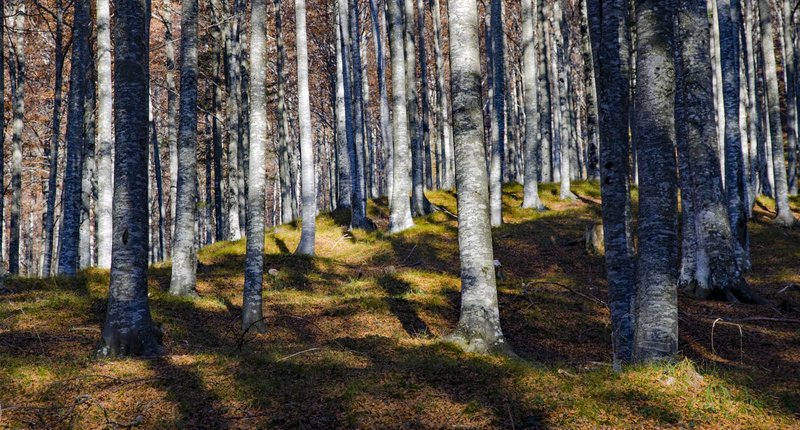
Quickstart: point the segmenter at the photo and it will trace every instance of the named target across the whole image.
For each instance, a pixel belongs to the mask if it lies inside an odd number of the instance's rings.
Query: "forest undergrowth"
[[[603,257],[588,254],[583,243],[586,228],[599,220],[599,187],[592,183],[575,183],[575,202],[559,202],[557,185],[540,187],[547,211],[520,209],[522,187],[509,184],[504,194],[504,226],[494,231],[495,258],[501,263],[499,290],[503,330],[519,359],[470,355],[437,340],[455,326],[459,315],[459,270],[455,198],[451,192],[430,192],[427,197],[442,209],[400,235],[385,235],[389,214],[385,199],[369,203],[369,214],[379,227],[378,232],[346,231],[347,213],[323,214],[317,222],[317,258],[291,256],[300,236],[299,224],[278,227],[267,233],[264,311],[267,333],[241,333],[240,324],[245,242],[221,242],[201,250],[196,300],[169,296],[169,263],[150,269],[150,301],[154,319],[163,326],[165,356],[111,361],[94,359],[107,302],[108,272],[90,269],[74,279],[6,278],[0,288],[0,428],[221,428],[420,428],[501,429],[578,428],[800,428],[800,232],[771,226],[772,202],[760,198],[751,224],[753,267],[747,281],[772,304],[758,306],[680,298],[680,362],[612,371]]]

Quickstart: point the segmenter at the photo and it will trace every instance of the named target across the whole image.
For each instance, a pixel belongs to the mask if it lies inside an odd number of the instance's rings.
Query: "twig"
[[[516,429],[514,420],[512,412],[508,403],[507,401],[505,404],[509,417],[511,424],[511,429],[514,430]]]
[[[414,244],[414,245],[405,258],[400,262],[399,266],[404,266],[405,262],[409,259],[417,247],[417,244]]]
[[[348,237],[352,237],[351,236],[349,233],[345,233],[332,245],[330,249],[331,251],[334,250],[341,240],[342,240]]]
[[[321,350],[325,349],[326,348],[317,347],[313,347],[315,348],[310,348],[305,350],[294,353],[279,359],[277,362],[281,362],[289,359],[302,354],[314,351]]]
[[[739,324],[724,321],[722,318],[716,318],[712,325],[711,334],[711,348],[713,354],[718,355],[715,350],[714,341],[714,332],[715,328],[718,323],[723,324],[731,325],[737,327],[739,331],[740,337],[740,361],[743,362],[743,335],[742,326]]]
[[[608,304],[602,300],[593,296],[579,292],[572,288],[562,284],[556,282],[546,281],[532,281],[525,284],[524,285],[525,288],[529,285],[551,285],[560,287],[588,300],[592,301],[602,306],[607,308]]]

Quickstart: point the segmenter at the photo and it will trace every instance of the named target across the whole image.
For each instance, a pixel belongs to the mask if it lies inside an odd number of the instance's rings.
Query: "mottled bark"
[[[442,150],[441,154],[442,158],[442,187],[445,189],[451,189],[455,185],[453,153],[453,136],[451,114],[449,89],[445,84],[445,67],[443,50],[440,0],[432,0],[432,8],[434,39],[434,52],[436,60],[437,79],[436,86],[437,101],[438,105],[437,114],[437,123],[439,127],[440,138]]]
[[[165,237],[164,226],[165,213],[163,199],[163,186],[160,148],[157,131],[154,108],[152,104],[152,94],[150,95],[149,113],[150,141],[154,183],[155,189],[150,191],[154,193],[152,196],[155,204],[154,213],[151,214],[150,222],[155,224],[151,241],[151,253],[150,258],[151,262],[159,262],[164,260],[164,241]]]
[[[278,135],[278,169],[280,184],[281,206],[281,221],[285,224],[293,221],[291,164],[289,154],[289,124],[286,103],[286,84],[285,63],[286,59],[283,29],[283,14],[281,1],[274,1],[276,37],[278,90],[277,99]]]
[[[637,288],[634,311],[635,324],[633,350],[633,360],[637,362],[656,361],[673,357],[678,348],[677,279],[677,182],[675,150],[674,92],[675,88],[674,49],[674,30],[675,10],[672,0],[637,0],[636,7],[637,41],[636,50],[635,137],[639,151],[639,258],[637,266]]]
[[[22,153],[25,107],[24,92],[26,67],[24,35],[26,15],[25,3],[21,0],[12,0],[10,8],[12,14],[7,18],[12,43],[9,58],[10,65],[9,72],[12,100],[12,127],[11,164],[11,185],[12,197],[10,213],[9,235],[9,272],[13,274],[19,273],[20,235],[21,224],[20,217],[22,174]]]
[[[782,8],[782,43],[783,70],[785,85],[786,111],[787,159],[787,171],[788,191],[789,195],[796,195],[798,191],[797,176],[797,154],[798,148],[797,135],[798,131],[797,78],[794,44],[796,25],[794,21],[794,15],[797,9],[797,3],[791,0],[783,0],[779,3]]]
[[[779,90],[774,43],[774,35],[771,17],[769,0],[758,0],[760,31],[761,29],[761,52],[764,66],[763,71],[766,84],[766,97],[769,119],[769,128],[771,139],[771,150],[774,179],[774,194],[777,210],[777,215],[774,222],[778,225],[786,227],[793,227],[798,223],[791,211],[788,200],[788,185],[784,149],[783,126],[781,118],[781,109],[779,95]]]
[[[382,38],[382,32],[386,29],[379,23],[386,21],[380,19],[384,14],[383,8],[379,11],[375,4],[375,0],[369,0],[372,23],[372,29],[375,47],[377,68],[377,77],[379,90],[380,110],[380,127],[382,144],[387,148],[392,145],[393,138],[391,124],[391,117],[385,72],[386,63]],[[391,166],[387,159],[384,165],[384,174],[389,178],[387,181],[387,194],[391,200]]]
[[[230,6],[226,1],[222,3],[226,18],[223,25],[223,34],[225,42],[225,71],[227,91],[226,110],[226,137],[227,173],[228,173],[226,202],[227,208],[227,240],[240,240],[244,218],[241,213],[243,209],[240,204],[240,195],[243,191],[240,186],[242,172],[239,166],[239,126],[240,120],[239,116],[240,90],[240,46],[238,21],[230,12]]]
[[[115,147],[113,229],[112,259],[109,297],[106,318],[97,355],[102,356],[151,356],[161,353],[161,330],[151,319],[148,297],[147,276],[148,250],[148,208],[143,202],[147,202],[148,172],[148,136],[149,34],[150,0],[117,0],[115,4],[116,18],[113,31],[115,51],[114,69],[116,78],[114,83]]]
[[[61,110],[63,98],[63,69],[66,53],[63,46],[64,18],[64,12],[62,0],[56,0],[55,16],[56,20],[54,37],[55,49],[54,55],[55,59],[54,64],[55,80],[53,96],[52,131],[51,141],[48,153],[49,171],[46,194],[46,205],[43,229],[44,236],[43,247],[42,276],[47,277],[51,276],[51,269],[53,257],[54,225],[58,170],[59,144],[61,130]]]
[[[216,240],[220,241],[226,239],[227,221],[224,199],[224,190],[225,186],[223,169],[222,165],[223,161],[222,125],[222,83],[220,77],[222,73],[222,52],[223,40],[221,23],[224,18],[222,12],[222,7],[219,0],[211,0],[210,5],[213,24],[211,28],[211,39],[212,75],[211,79],[213,87],[212,92],[212,105],[213,119],[212,126],[214,173],[214,197],[215,231]]]
[[[347,89],[345,83],[346,68],[343,59],[347,57],[344,51],[345,45],[342,39],[341,22],[341,15],[338,11],[338,4],[337,2],[336,23],[336,127],[336,148],[338,175],[338,197],[337,208],[352,208],[352,193],[353,183],[351,161],[349,154],[350,130],[348,126],[348,105],[346,94]]]
[[[431,144],[430,122],[431,118],[430,111],[428,63],[425,33],[425,11],[424,4],[425,0],[416,0],[416,22],[419,54],[418,58],[420,74],[421,92],[421,110],[420,115],[424,168],[424,175],[425,185],[427,189],[433,189],[433,164]]]
[[[113,188],[113,130],[112,126],[113,116],[111,65],[111,44],[110,11],[109,0],[97,0],[97,77],[98,94],[97,117],[97,173],[98,199],[96,205],[98,266],[102,268],[110,268],[111,262],[112,240],[112,210]]]
[[[60,232],[58,271],[59,275],[74,276],[78,270],[80,229],[82,184],[81,179],[84,137],[84,119],[87,82],[87,62],[89,54],[89,45],[88,41],[90,20],[88,0],[75,0],[74,5],[73,37],[71,62],[70,85],[68,100],[66,143],[66,163],[62,191],[62,226]]]
[[[245,278],[243,301],[242,328],[245,332],[249,330],[263,331],[265,327],[262,317],[263,262],[264,248],[264,200],[266,173],[264,162],[267,136],[266,97],[265,89],[266,73],[266,33],[264,25],[266,18],[266,0],[252,0],[250,35],[250,57],[251,67],[250,90],[251,105],[250,112],[250,148],[248,202],[247,206],[248,216],[246,249]]]
[[[312,130],[309,85],[309,75],[305,0],[295,0],[296,45],[297,53],[298,99],[298,117],[300,137],[300,151],[302,167],[301,171],[302,183],[302,229],[300,242],[295,254],[313,256],[315,252],[315,220],[317,208],[316,195],[316,178],[314,166],[314,150],[312,142]]]
[[[167,241],[167,256],[171,255],[172,242],[174,238],[176,215],[176,205],[179,198],[177,194],[178,170],[178,116],[179,112],[178,101],[178,90],[175,80],[176,63],[175,58],[175,47],[173,27],[173,7],[172,0],[164,0],[163,4],[162,21],[164,28],[164,50],[167,69],[165,79],[167,94],[167,113],[166,117],[167,127],[167,140],[169,156],[170,189],[169,196],[169,234],[170,240]]]
[[[524,101],[525,125],[524,187],[523,198],[523,208],[545,209],[538,195],[538,169],[540,150],[538,138],[539,126],[538,86],[537,79],[538,71],[536,54],[537,39],[535,35],[535,20],[538,15],[538,0],[522,0],[521,6],[522,22],[523,66],[523,81],[525,93]]]
[[[445,338],[470,352],[483,353],[510,353],[510,349],[503,336],[500,320],[496,286],[489,205],[488,178],[484,157],[484,136],[481,99],[481,81],[477,7],[476,0],[449,0],[449,32],[451,36],[451,91],[453,99],[454,140],[459,217],[459,249],[461,265],[461,309],[459,322],[453,333]]]
[[[491,34],[490,41],[491,47],[486,49],[489,51],[491,69],[492,97],[493,114],[490,121],[491,127],[491,152],[489,172],[489,180],[491,223],[493,227],[502,226],[502,189],[505,166],[506,127],[505,108],[505,72],[504,55],[505,51],[501,0],[491,0],[490,27]]]
[[[390,205],[390,221],[389,230],[392,234],[406,230],[414,225],[411,213],[410,196],[412,189],[410,174],[410,148],[407,93],[404,42],[404,35],[403,0],[387,0],[387,13],[391,62],[393,148],[392,155],[393,163],[392,176],[393,188]]]
[[[633,325],[632,308],[635,286],[634,254],[633,237],[630,227],[631,213],[630,186],[630,148],[628,136],[629,94],[630,37],[627,26],[628,13],[627,0],[603,0],[592,9],[592,19],[599,20],[598,25],[592,27],[592,38],[597,44],[597,79],[604,84],[598,87],[599,161],[600,165],[605,263],[609,288],[609,308],[611,312],[613,356],[615,369],[632,360]]]
[[[551,79],[546,47],[550,38],[545,22],[546,18],[545,12],[546,6],[545,0],[536,0],[538,7],[539,13],[535,18],[537,33],[542,35],[540,46],[537,50],[538,88],[538,104],[540,109],[539,122],[539,145],[541,153],[540,158],[540,177],[543,182],[554,182],[552,155],[553,135],[550,84]]]
[[[95,147],[96,119],[95,114],[97,93],[94,61],[87,37],[87,49],[85,70],[87,74],[84,103],[84,129],[82,155],[81,190],[81,204],[79,256],[79,268],[83,269],[93,266],[96,240],[94,234],[95,230],[94,221],[92,217],[92,205],[96,198],[96,170]]]
[[[182,0],[180,58],[181,62],[180,82],[179,134],[176,176],[176,199],[174,241],[170,290],[172,295],[191,296],[196,295],[196,270],[197,262],[195,238],[195,224],[197,216],[197,148],[198,57],[197,46],[198,16],[198,0]]]

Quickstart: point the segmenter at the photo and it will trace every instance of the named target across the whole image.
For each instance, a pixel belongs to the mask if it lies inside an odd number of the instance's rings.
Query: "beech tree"
[[[147,282],[148,250],[148,207],[141,203],[147,201],[148,166],[148,115],[149,63],[149,24],[151,9],[150,0],[117,0],[115,4],[116,16],[113,32],[114,42],[114,85],[115,151],[112,262],[108,305],[98,356],[152,356],[162,352],[160,328],[153,323],[150,313]]]
[[[306,9],[304,0],[295,0],[295,12],[297,56],[298,96],[298,108],[300,140],[300,148],[302,167],[301,171],[302,181],[302,227],[301,238],[296,253],[302,255],[315,255],[315,248],[316,214],[317,210],[316,197],[316,177],[314,169],[314,158],[312,138],[311,110],[310,106],[308,60],[306,26]]]

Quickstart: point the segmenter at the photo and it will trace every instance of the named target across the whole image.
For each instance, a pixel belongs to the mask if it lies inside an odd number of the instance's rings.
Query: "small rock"
[[[278,276],[279,272],[277,269],[272,268],[268,270],[268,274],[271,276],[276,277]]]

